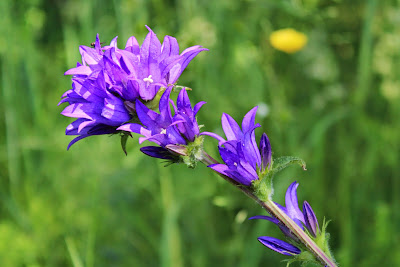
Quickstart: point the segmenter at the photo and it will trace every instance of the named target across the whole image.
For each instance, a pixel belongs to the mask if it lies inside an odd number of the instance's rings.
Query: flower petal
[[[266,236],[262,236],[258,238],[259,242],[261,243],[272,250],[284,255],[293,256],[301,253],[300,249],[288,243],[278,239],[271,237]]]
[[[267,137],[266,133],[263,133],[263,134],[260,141],[260,148],[262,163],[261,170],[264,171],[265,169],[270,167],[272,154],[271,149],[271,147],[268,136]]]
[[[306,227],[315,238],[320,231],[318,221],[315,214],[307,201],[304,201],[303,206],[303,211],[305,222]]]
[[[227,140],[240,140],[243,136],[243,134],[239,126],[235,120],[228,114],[224,113],[221,119],[222,127],[227,138]]]
[[[257,105],[256,107],[252,108],[244,117],[242,123],[242,132],[244,133],[250,131],[254,127],[255,123],[255,118],[258,107]]]
[[[275,224],[279,224],[280,222],[279,220],[273,217],[261,215],[257,215],[257,216],[250,217],[249,220],[257,219],[261,219],[270,221],[274,223]]]
[[[170,151],[162,147],[151,146],[148,146],[140,148],[140,151],[149,156],[157,158],[169,160],[173,160],[177,158],[173,156]]]
[[[293,219],[297,219],[301,221],[303,223],[305,223],[303,214],[300,210],[298,206],[297,193],[297,188],[299,184],[296,181],[291,184],[287,190],[285,198],[285,202],[288,214],[288,216],[292,218]]]

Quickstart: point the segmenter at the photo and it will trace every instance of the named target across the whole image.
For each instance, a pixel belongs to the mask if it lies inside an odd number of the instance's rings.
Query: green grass
[[[98,136],[79,141],[67,153],[66,148],[71,138],[64,135],[65,128],[72,120],[59,114],[65,106],[56,106],[61,96],[70,86],[70,78],[62,74],[81,60],[77,46],[91,44],[98,32],[102,41],[108,42],[118,34],[120,48],[132,34],[141,42],[147,33],[145,25],[151,26],[161,40],[165,34],[176,36],[182,49],[198,43],[210,49],[194,59],[178,82],[194,89],[190,94],[192,102],[207,101],[197,118],[206,131],[220,131],[220,118],[224,111],[238,120],[254,106],[262,102],[269,106],[270,112],[266,118],[257,118],[270,138],[275,156],[291,155],[303,158],[307,163],[307,173],[293,167],[280,174],[276,181],[275,200],[282,203],[287,186],[296,179],[299,183],[299,199],[310,202],[320,222],[324,217],[330,220],[331,248],[341,266],[400,266],[400,233],[400,140],[400,37],[399,23],[400,6],[396,1],[260,0],[238,1],[156,0],[20,1],[2,0],[0,7],[0,266],[85,266],[284,266],[285,257],[272,252],[257,242],[257,236],[266,235],[283,238],[278,229],[268,222],[246,220],[251,216],[265,213],[255,203],[214,175],[204,165],[192,170],[180,165],[165,167],[161,163],[138,152],[137,137],[128,141],[128,157],[121,151],[118,137]],[[271,31],[291,26],[308,35],[309,42],[305,49],[293,55],[288,55],[273,49],[267,42]],[[210,154],[217,156],[216,142],[207,138],[206,147]]]

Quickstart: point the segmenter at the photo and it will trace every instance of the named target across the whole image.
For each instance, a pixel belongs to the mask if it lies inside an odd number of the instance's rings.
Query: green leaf
[[[158,91],[154,98],[151,100],[147,102],[144,102],[144,103],[149,109],[154,110],[158,110],[159,106],[159,103],[162,96],[166,89],[165,87],[161,87]]]
[[[121,145],[122,149],[126,156],[127,156],[126,146],[127,140],[130,135],[128,134],[122,134],[121,137]]]
[[[268,172],[268,176],[272,177],[271,178],[276,174],[286,168],[294,164],[298,164],[304,169],[302,170],[306,170],[306,165],[305,161],[300,158],[291,156],[285,156],[274,159],[273,162],[272,169]]]

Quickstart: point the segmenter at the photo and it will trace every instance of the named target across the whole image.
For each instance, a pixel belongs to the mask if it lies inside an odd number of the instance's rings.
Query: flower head
[[[227,140],[214,133],[204,132],[202,134],[211,136],[219,140],[219,152],[225,164],[214,164],[207,166],[214,170],[229,177],[242,184],[247,186],[251,185],[252,181],[259,179],[259,173],[263,173],[271,164],[271,148],[269,140],[266,134],[264,133],[261,138],[259,148],[255,139],[255,129],[261,125],[255,123],[255,118],[257,107],[255,107],[244,116],[242,123],[242,128],[240,128],[236,121],[229,115],[224,113],[222,116],[222,126],[227,139]]]
[[[142,143],[147,140],[155,143],[161,147],[153,148],[155,147],[146,147],[141,149],[142,152],[150,156],[164,159],[168,159],[170,151],[165,148],[169,145],[186,145],[190,142],[193,142],[200,133],[196,118],[197,113],[205,102],[199,102],[192,108],[189,98],[185,89],[181,90],[178,96],[176,105],[169,99],[172,88],[170,86],[161,97],[159,105],[159,113],[156,112],[150,109],[140,101],[136,99],[136,112],[141,124],[135,123],[127,123],[116,129],[140,134],[144,136],[139,138],[139,143]],[[170,102],[173,104],[174,111],[174,115],[171,114]]]
[[[61,113],[66,116],[78,119],[68,126],[66,131],[66,135],[80,135],[69,144],[68,148],[78,140],[93,135],[116,133],[119,126],[131,120],[136,116],[135,105],[136,100],[148,101],[153,100],[161,88],[166,88],[175,84],[182,72],[197,54],[207,49],[197,46],[189,47],[179,54],[179,46],[177,40],[170,36],[166,36],[162,45],[153,31],[148,27],[149,33],[140,47],[134,35],[129,38],[124,49],[118,49],[117,44],[117,36],[112,40],[109,46],[102,46],[98,34],[94,47],[80,46],[80,52],[82,56],[82,63],[78,63],[76,67],[69,70],[64,74],[72,76],[72,89],[63,94],[60,104],[68,101],[69,105]]]
[[[280,209],[302,229],[305,230],[305,227],[314,238],[321,233],[320,231],[317,219],[310,205],[305,201],[303,207],[303,212],[299,209],[297,197],[297,188],[299,184],[295,180],[289,187],[286,192],[285,201],[286,207],[280,205],[276,203]],[[289,255],[293,255],[300,254],[301,250],[295,246],[286,242],[270,237],[264,236],[257,238],[262,244],[273,250],[282,254]],[[299,242],[298,238],[293,235],[289,228],[285,227],[277,218],[266,216],[260,215],[249,218],[250,219],[262,219],[270,221],[277,225],[280,229],[294,244]]]

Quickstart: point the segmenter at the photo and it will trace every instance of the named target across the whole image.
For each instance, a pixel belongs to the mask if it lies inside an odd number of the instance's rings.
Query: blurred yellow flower
[[[288,53],[294,53],[300,50],[306,45],[307,41],[307,37],[306,35],[291,28],[285,28],[287,29],[283,29],[272,32],[270,36],[270,42],[273,47],[278,50]]]

